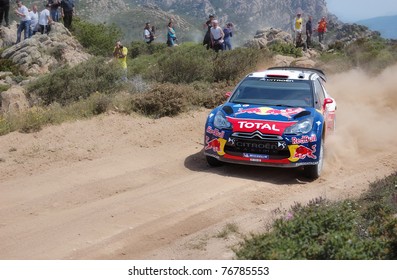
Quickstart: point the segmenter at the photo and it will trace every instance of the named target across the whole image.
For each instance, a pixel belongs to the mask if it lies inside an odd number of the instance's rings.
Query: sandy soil
[[[111,114],[88,120],[48,127],[35,134],[13,133],[0,138],[0,259],[230,259],[234,257],[232,249],[248,233],[266,230],[277,214],[277,209],[286,209],[295,202],[305,203],[319,196],[331,199],[339,199],[357,196],[368,187],[369,182],[389,174],[397,169],[397,91],[396,67],[387,70],[378,77],[369,78],[357,70],[329,77],[328,90],[338,101],[338,132],[328,140],[324,176],[313,182],[307,182],[297,170],[290,170],[229,165],[216,169],[208,167],[202,154],[203,133],[207,110],[189,113],[178,117],[153,120],[140,117]],[[234,226],[235,231],[225,230],[228,224]]]

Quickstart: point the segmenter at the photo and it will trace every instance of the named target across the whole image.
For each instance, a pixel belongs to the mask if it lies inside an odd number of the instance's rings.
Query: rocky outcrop
[[[267,47],[273,44],[280,43],[292,43],[293,41],[292,36],[288,33],[280,29],[272,28],[268,28],[270,29],[265,29],[259,30],[255,33],[254,39],[248,40],[244,46],[258,49],[262,49]]]
[[[49,35],[43,34],[37,34],[28,39],[16,44],[5,50],[2,54],[2,58],[6,58],[11,60],[20,66],[20,69],[28,75],[34,75],[47,73],[56,68],[66,64],[72,66],[88,59],[90,55],[84,52],[83,48],[80,44],[63,25],[55,22]]]
[[[0,27],[0,47],[3,48],[9,47],[13,45],[16,41],[17,28],[17,24],[15,21],[11,23],[9,27],[3,27],[5,26]]]
[[[1,93],[1,101],[0,112],[3,113],[11,113],[11,114],[20,112],[29,108],[29,103],[26,97],[24,88],[20,86],[13,86],[9,89]]]

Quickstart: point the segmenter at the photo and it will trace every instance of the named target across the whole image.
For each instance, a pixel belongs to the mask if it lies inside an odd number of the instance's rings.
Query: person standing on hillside
[[[127,66],[127,59],[128,49],[125,47],[123,45],[120,41],[117,41],[113,51],[113,56],[119,63],[123,71],[122,81],[127,81],[127,75],[128,71]]]
[[[302,36],[303,20],[303,18],[301,16],[301,12],[298,12],[296,17],[294,21],[293,27],[294,33],[294,38],[295,42],[296,42],[298,38]]]
[[[38,24],[39,22],[39,27],[38,31],[42,34],[44,34],[44,32],[48,35],[51,29],[50,24],[52,23],[52,19],[50,15],[50,5],[48,4],[46,4],[45,9],[40,12],[39,19]]]
[[[324,34],[326,33],[327,29],[327,23],[325,17],[321,17],[323,18],[318,22],[318,28],[317,28],[319,39],[319,41],[321,44],[324,39]]]
[[[52,21],[57,22],[59,22],[60,18],[59,13],[59,9],[61,1],[62,0],[48,0],[48,4],[50,5],[50,15],[52,19]]]
[[[211,44],[212,48],[217,52],[220,50],[223,50],[224,40],[224,33],[222,29],[218,24],[218,22],[217,20],[213,20],[211,30],[210,28]]]
[[[154,37],[155,32],[154,25],[151,29],[150,22],[148,22],[145,24],[144,33],[144,39],[147,44],[150,44],[153,40],[154,42],[155,36]]]
[[[311,40],[313,31],[312,22],[312,17],[310,16],[309,15],[308,20],[306,24],[306,39],[307,47],[310,48],[311,46]]]
[[[9,14],[10,4],[10,0],[0,0],[0,25],[2,24],[3,18],[4,16],[5,24],[6,24],[5,26],[9,28]]]
[[[167,27],[167,44],[170,48],[171,47],[177,46],[176,41],[177,40],[176,33],[173,27],[173,23],[171,19]]]
[[[226,50],[232,50],[231,39],[231,38],[233,35],[233,23],[228,23],[224,29],[223,28],[224,38],[224,44],[223,49]]]
[[[21,20],[19,26],[17,30],[17,39],[16,43],[19,43],[21,40],[21,34],[23,30],[24,32],[24,40],[28,39],[29,38],[30,18],[29,11],[27,7],[23,5],[23,3],[19,0],[16,1],[18,7],[15,11],[16,15],[21,18]]]
[[[60,6],[61,4],[61,15],[63,19],[64,25],[69,31],[72,25],[72,21],[75,7],[74,0],[62,0]]]
[[[36,5],[33,5],[31,10],[29,13],[31,20],[29,32],[29,37],[31,37],[37,32],[39,16],[38,10]]]
[[[212,25],[212,23],[215,18],[213,14],[211,14],[210,13],[209,18],[203,25],[203,27],[206,31],[203,41],[203,46],[206,46],[207,50],[211,47],[211,39],[210,32]]]

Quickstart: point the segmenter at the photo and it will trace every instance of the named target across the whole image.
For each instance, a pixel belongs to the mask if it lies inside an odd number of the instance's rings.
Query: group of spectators
[[[327,22],[325,17],[322,17],[320,21],[318,23],[317,28],[313,28],[312,17],[313,16],[308,16],[308,20],[305,26],[306,36],[306,42],[304,42],[302,37],[303,27],[304,26],[303,22],[302,13],[298,12],[296,17],[294,21],[293,28],[295,37],[294,37],[297,48],[298,47],[305,45],[305,47],[310,47],[312,44],[312,36],[314,31],[317,31],[319,40],[319,43],[322,43],[324,39],[324,34],[326,33],[327,29]]]
[[[207,49],[213,49],[216,53],[220,50],[232,50],[231,39],[233,35],[233,27],[234,27],[233,23],[227,23],[223,29],[219,26],[219,22],[215,18],[214,14],[210,14],[208,19],[203,25],[203,27],[206,31],[203,42],[203,45],[207,47]]]
[[[31,9],[29,9],[23,4],[21,0],[16,1],[17,8],[15,9],[15,13],[20,19],[17,31],[17,39],[16,43],[20,43],[22,32],[24,32],[24,39],[26,40],[38,32],[42,34],[50,32],[52,22],[59,22],[61,18],[63,18],[63,22],[66,28],[70,29],[72,24],[72,19],[74,12],[74,0],[48,0],[43,10],[39,12],[38,11],[37,5],[32,5]],[[0,25],[2,24],[4,16],[5,22],[5,26],[9,28],[9,20],[10,0],[0,0]]]

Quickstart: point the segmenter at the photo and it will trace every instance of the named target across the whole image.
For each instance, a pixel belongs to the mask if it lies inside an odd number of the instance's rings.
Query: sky
[[[354,22],[359,20],[382,16],[386,16],[397,15],[397,0],[326,0],[328,9],[331,13],[335,14],[339,19],[345,22]]]

